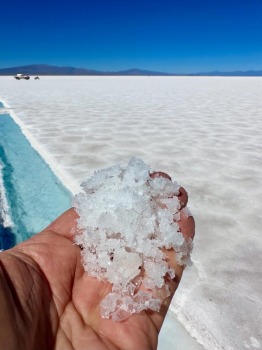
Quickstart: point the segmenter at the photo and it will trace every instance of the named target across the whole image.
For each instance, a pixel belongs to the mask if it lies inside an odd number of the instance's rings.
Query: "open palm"
[[[2,290],[7,290],[8,302],[5,322],[6,326],[0,333],[1,348],[7,349],[76,349],[95,350],[118,349],[132,350],[139,349],[144,350],[157,348],[157,341],[159,332],[173,295],[179,283],[183,269],[175,263],[174,252],[169,251],[169,261],[176,272],[176,278],[169,282],[172,296],[165,300],[159,313],[146,311],[133,315],[123,322],[115,322],[100,317],[100,302],[111,290],[111,284],[97,281],[85,272],[81,263],[80,248],[72,243],[72,235],[75,229],[77,215],[73,208],[63,214],[46,229],[32,238],[1,254],[0,265],[5,284]],[[194,221],[192,217],[181,215],[180,225],[184,234],[188,237],[194,237]],[[11,333],[16,331],[16,337]],[[4,343],[2,337],[6,338]]]

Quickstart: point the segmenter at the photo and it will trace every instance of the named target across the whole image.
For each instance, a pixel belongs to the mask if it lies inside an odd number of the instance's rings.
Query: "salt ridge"
[[[3,167],[0,162],[0,221],[3,220],[3,222],[2,222],[4,227],[10,227],[12,226],[12,222],[11,218],[9,214],[10,210],[7,199],[6,194],[6,192],[3,181]]]
[[[3,181],[3,169],[4,165],[1,164],[1,161],[0,164],[0,221],[2,221],[2,225],[5,227],[10,227],[12,226],[12,222],[11,218],[9,214],[10,210],[7,199],[6,194],[6,192]],[[5,108],[0,107],[0,115],[8,113]]]

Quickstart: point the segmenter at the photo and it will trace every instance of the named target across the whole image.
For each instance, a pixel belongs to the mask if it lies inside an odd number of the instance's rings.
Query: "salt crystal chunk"
[[[146,277],[144,277],[143,281],[143,285],[146,289],[150,290],[154,290],[156,288],[155,281],[153,279]]]
[[[161,288],[155,288],[152,294],[152,298],[154,298],[162,301],[163,300],[164,300],[171,295],[170,290],[168,284],[163,285]]]
[[[178,226],[179,225],[173,225],[173,224],[169,226],[169,229],[167,228],[165,235],[163,238],[163,246],[167,249],[174,248],[176,251],[180,249],[180,247],[182,247],[184,243],[184,239],[183,235],[179,232],[177,232]]]
[[[160,224],[162,221],[162,223],[166,222],[169,226],[172,222],[173,224],[173,218],[174,214],[166,208],[159,208],[157,214],[157,216]],[[164,230],[163,232],[165,232]]]
[[[111,263],[110,258],[110,254],[107,252],[103,251],[99,254],[98,255],[98,259],[97,257],[98,264],[99,264],[101,268],[107,268],[110,264]]]
[[[187,261],[192,245],[190,240],[185,240],[179,229],[178,221],[180,220],[179,185],[169,179],[162,177],[150,178],[150,169],[141,159],[132,158],[125,169],[118,164],[107,169],[96,171],[92,177],[82,184],[83,192],[75,196],[73,204],[79,216],[78,223],[78,232],[73,241],[82,247],[81,253],[84,268],[90,276],[95,277],[100,281],[112,283],[112,292],[107,295],[101,303],[101,316],[112,320],[121,321],[133,314],[148,309],[159,311],[163,299],[170,295],[169,288],[165,281],[164,276],[175,277],[175,271],[168,266],[166,255],[162,248],[174,248],[178,262],[182,264]],[[148,291],[141,291],[141,285]],[[182,211],[187,214],[186,209]]]
[[[148,180],[149,176],[149,167],[145,165],[145,164],[141,159],[137,158],[131,158],[124,173],[123,178],[123,182],[125,185],[138,187],[142,185]]]
[[[121,299],[117,293],[109,293],[102,301],[100,305],[101,313],[102,317],[103,317],[107,318],[110,314],[114,312],[120,307],[122,303]]]
[[[141,305],[146,304],[144,303],[152,298],[152,293],[150,292],[145,292],[140,290],[135,296],[134,299],[137,304],[143,304]]]
[[[159,312],[160,310],[161,305],[161,301],[158,299],[151,299],[145,303],[148,309],[150,309],[154,311]]]
[[[118,249],[120,250],[115,251],[113,260],[111,265],[111,269],[114,269],[116,274],[121,276],[121,282],[124,287],[128,282],[132,280],[139,274],[140,274],[140,270],[139,268],[142,264],[142,260],[138,254],[136,253],[128,252],[123,249]],[[109,280],[111,282],[115,281],[117,276],[113,276],[113,281]],[[110,276],[111,278],[111,273]]]
[[[162,192],[167,182],[171,180],[168,179],[163,177],[157,177],[155,178],[150,180],[149,185],[151,188],[152,197],[153,196],[157,196],[162,195]]]
[[[113,321],[123,321],[129,317],[130,317],[131,313],[127,311],[120,308],[114,313],[112,313],[111,317]]]
[[[180,209],[180,203],[178,197],[174,196],[170,198],[163,198],[161,199],[161,203],[170,211],[174,213],[173,215],[178,211],[176,210]]]

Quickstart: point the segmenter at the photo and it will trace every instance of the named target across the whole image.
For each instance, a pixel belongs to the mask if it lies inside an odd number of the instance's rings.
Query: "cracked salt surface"
[[[177,349],[182,350],[203,349],[190,337],[194,337],[208,350],[243,350],[246,344],[252,348],[250,337],[257,338],[262,345],[262,298],[261,268],[262,264],[261,206],[262,200],[262,117],[262,77],[59,77],[44,77],[36,87],[34,80],[17,82],[13,77],[3,76],[0,80],[0,99],[5,101],[5,107],[12,107],[9,112],[30,141],[62,181],[74,194],[79,192],[79,184],[96,169],[105,168],[119,161],[125,162],[132,156],[139,156],[152,166],[175,176],[186,188],[192,201],[191,206],[196,217],[198,232],[194,240],[193,265],[183,277],[171,305],[170,318],[166,318],[160,333],[159,350]],[[179,327],[178,319],[184,327]]]
[[[163,299],[171,295],[166,280],[175,278],[175,270],[169,266],[168,259],[164,249],[175,249],[177,262],[181,265],[187,263],[192,246],[192,240],[184,238],[178,224],[180,218],[179,185],[168,178],[162,177],[151,177],[149,168],[140,158],[132,158],[125,169],[118,164],[112,167],[97,171],[92,177],[82,184],[83,192],[75,196],[73,205],[79,215],[78,228],[81,233],[75,236],[75,243],[82,247],[83,266],[90,276],[95,277],[101,281],[112,283],[112,291],[101,302],[101,316],[117,321],[121,321],[133,314],[148,309],[159,312]]]

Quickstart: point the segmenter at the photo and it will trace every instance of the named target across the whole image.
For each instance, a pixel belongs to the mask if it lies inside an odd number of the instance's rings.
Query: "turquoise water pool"
[[[8,113],[5,113],[4,106],[0,102],[0,158],[1,172],[0,174],[3,186],[0,207],[7,212],[11,220],[11,224],[7,226],[4,221],[0,216],[0,249],[7,249],[24,240],[43,229],[59,215],[64,211],[70,207],[71,199],[71,194],[61,183],[38,153],[33,149],[19,127],[13,120]],[[3,196],[6,196],[6,203],[3,202]],[[7,205],[7,209],[2,207]]]

